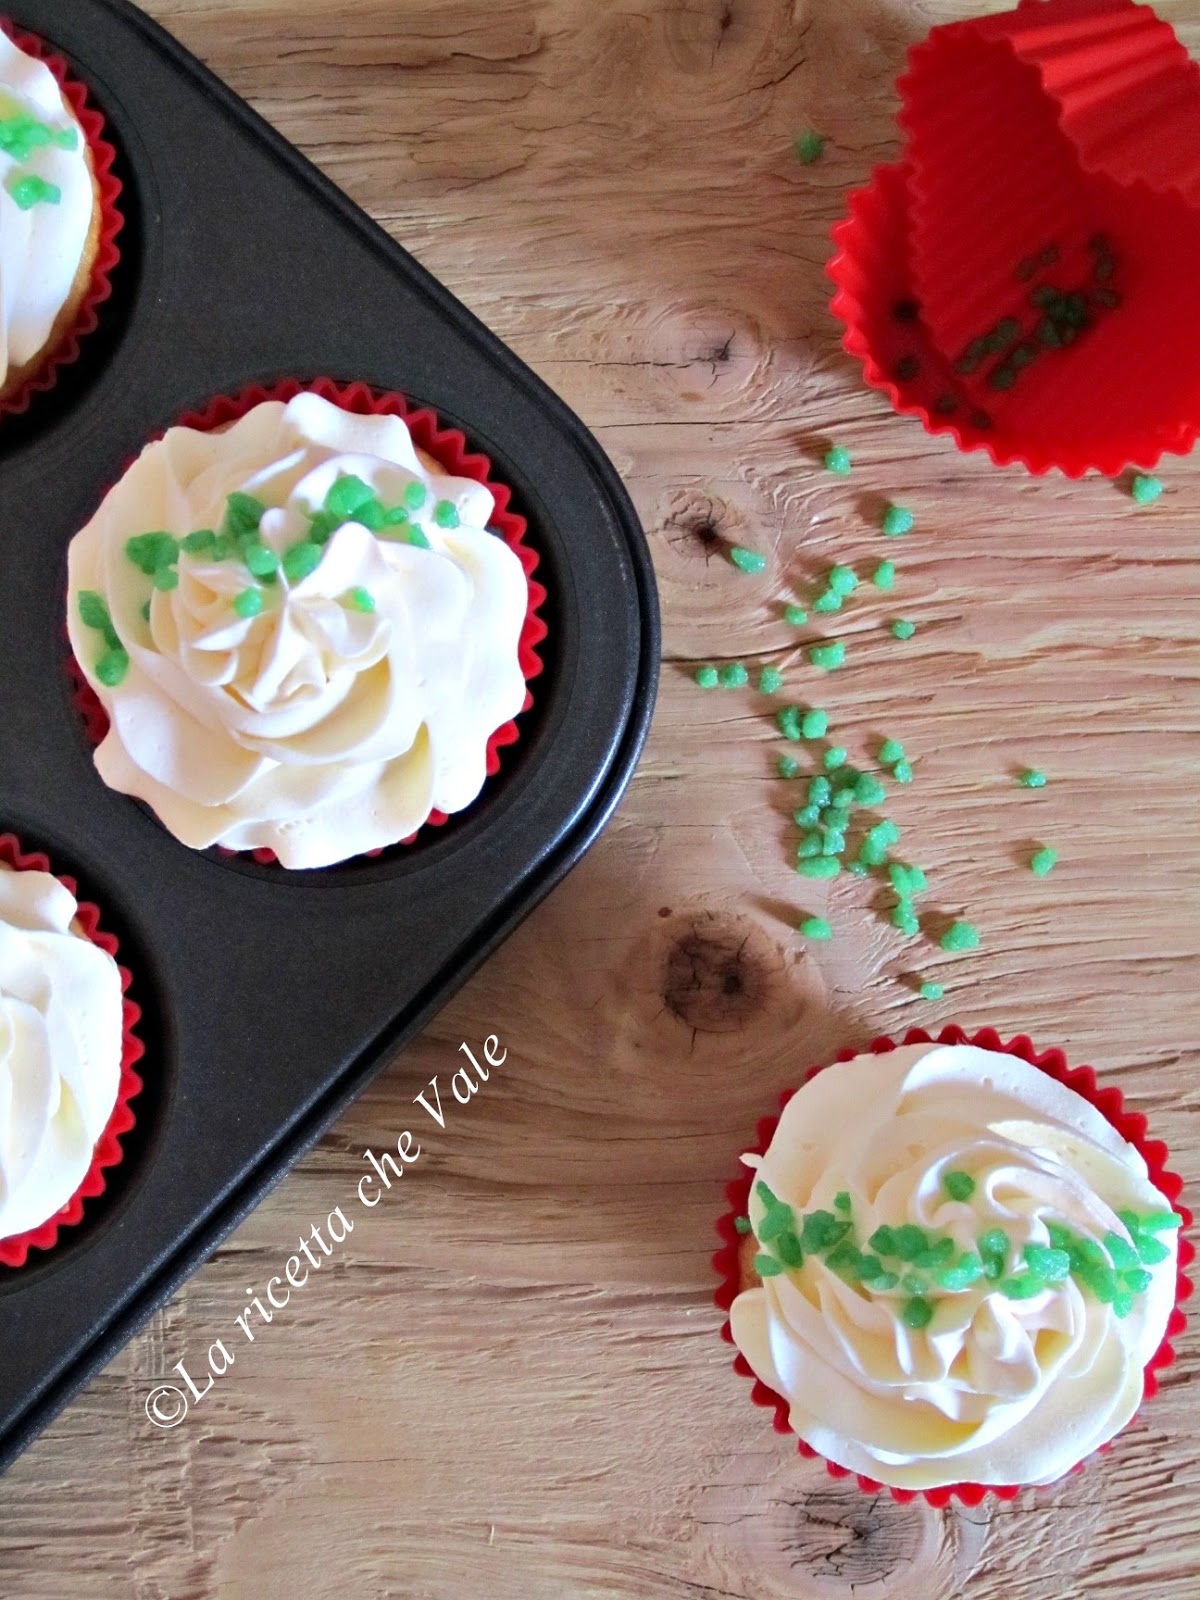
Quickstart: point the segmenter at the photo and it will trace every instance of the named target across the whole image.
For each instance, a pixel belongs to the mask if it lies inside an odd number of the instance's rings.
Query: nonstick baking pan
[[[63,54],[104,115],[118,153],[126,222],[113,299],[79,359],[25,415],[0,419],[0,825],[73,875],[119,938],[143,1017],[145,1086],[123,1160],[80,1224],[20,1269],[0,1269],[0,1467],[5,1466],[191,1272],[582,855],[613,810],[632,773],[652,715],[659,651],[657,600],[645,539],[623,488],[595,441],[561,402],[465,308],[237,97],[127,0],[15,0],[0,10]],[[101,783],[72,695],[64,621],[67,545],[133,454],[184,413],[251,383],[322,376],[398,391],[462,431],[513,492],[548,592],[543,670],[517,741],[470,811],[381,856],[310,874],[187,850],[138,804]]]

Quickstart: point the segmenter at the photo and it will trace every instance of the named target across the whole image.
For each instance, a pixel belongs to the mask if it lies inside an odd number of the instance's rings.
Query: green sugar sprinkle
[[[891,914],[892,925],[908,937],[915,937],[920,931],[919,918],[910,901],[903,900],[896,906]]]
[[[777,759],[776,770],[780,778],[789,779],[795,778],[800,770],[799,763],[792,757],[782,753]]]
[[[752,551],[740,545],[732,545],[729,550],[729,558],[733,565],[744,573],[751,574],[761,573],[766,567],[766,557],[759,552]]]
[[[216,543],[217,535],[213,529],[200,529],[185,535],[180,541],[180,548],[184,553],[194,556],[202,556],[210,552]]]
[[[24,163],[38,150],[50,146],[70,151],[78,149],[79,137],[76,128],[56,129],[26,113],[21,111],[0,120],[0,150],[17,162]]]
[[[832,796],[832,785],[830,779],[822,774],[818,774],[811,779],[808,788],[808,797],[810,802],[819,806],[824,807],[830,803]]]
[[[419,510],[424,506],[428,497],[428,492],[425,486],[419,482],[413,481],[406,486],[403,496],[404,505],[410,510]]]
[[[40,203],[58,205],[62,198],[62,192],[59,187],[34,174],[19,175],[13,172],[6,181],[6,188],[20,210],[28,211]]]
[[[833,446],[825,455],[824,464],[830,472],[843,476],[849,475],[851,468],[851,457],[849,451],[843,446]]]
[[[810,647],[808,655],[813,665],[824,670],[833,670],[841,666],[845,659],[846,647],[843,641],[836,640]]]
[[[926,873],[918,866],[892,861],[888,866],[889,879],[897,894],[903,898],[910,898],[928,888]]]
[[[860,846],[858,857],[860,864],[867,868],[875,868],[884,865],[887,859],[887,847],[867,837]]]
[[[749,1234],[752,1230],[752,1226],[748,1216],[739,1216],[734,1219],[735,1231],[740,1235],[744,1236]]]
[[[125,552],[127,559],[145,575],[151,577],[162,567],[172,565],[177,561],[180,545],[170,533],[160,531],[134,536],[126,541]]]
[[[233,603],[235,611],[239,617],[248,620],[260,615],[263,609],[263,597],[260,589],[254,588],[247,588],[238,594]]]
[[[942,949],[951,952],[961,952],[977,948],[980,942],[980,936],[975,926],[965,920],[955,920],[942,935],[940,941]]]
[[[755,1256],[753,1266],[758,1275],[763,1278],[770,1277],[783,1273],[786,1269],[784,1263],[765,1253],[760,1252]]]
[[[438,527],[445,530],[453,530],[460,526],[461,520],[457,507],[450,500],[442,500],[437,502],[433,514],[433,520]]]
[[[352,520],[356,513],[376,500],[375,492],[365,481],[354,475],[343,475],[338,478],[328,491],[324,504],[325,510],[342,521]]]
[[[884,739],[879,751],[879,761],[886,766],[893,766],[897,762],[904,759],[905,753],[904,747],[900,741],[892,738]]]
[[[892,588],[894,584],[896,571],[894,563],[890,561],[883,561],[878,564],[872,576],[872,581],[875,586],[881,589],[888,590]]]
[[[805,919],[798,925],[798,931],[806,938],[811,940],[824,941],[832,938],[832,929],[830,923],[825,919],[813,916]]]
[[[718,682],[722,688],[742,688],[749,682],[749,674],[747,669],[741,661],[722,665],[718,672]]]
[[[943,985],[932,981],[923,981],[920,986],[919,992],[922,999],[929,1001],[940,1001],[944,996],[945,991]]]
[[[1021,787],[1032,789],[1039,789],[1046,786],[1047,778],[1044,772],[1036,769],[1026,769],[1018,776],[1018,782]]]
[[[806,739],[811,740],[823,738],[828,730],[828,713],[821,708],[811,708],[804,713],[799,725],[802,736]]]
[[[999,1257],[1006,1260],[1009,1248],[1009,1239],[1003,1230],[997,1228],[986,1231],[978,1241],[980,1252],[986,1257]]]
[[[886,847],[899,843],[900,831],[897,825],[890,819],[885,818],[870,829],[867,838]]]
[[[882,522],[882,531],[887,538],[901,536],[910,532],[914,525],[915,519],[911,511],[893,503],[886,507]]]
[[[913,770],[911,764],[903,759],[896,762],[893,768],[892,773],[894,780],[901,784],[910,784],[913,780]]]
[[[814,803],[797,810],[792,814],[797,826],[804,828],[815,828],[821,819],[821,808]]]
[[[769,666],[763,668],[759,677],[758,688],[761,693],[768,694],[773,694],[779,691],[783,686],[784,680],[783,673],[777,668]]]
[[[841,609],[843,602],[842,596],[832,590],[828,589],[819,595],[812,605],[815,612],[822,614],[835,613]]]
[[[321,562],[323,551],[321,546],[310,541],[302,541],[290,547],[283,557],[283,570],[290,583],[298,584],[314,572]]]
[[[798,604],[790,603],[785,606],[784,617],[788,624],[797,627],[804,626],[808,621],[808,612]]]
[[[840,873],[840,864],[836,856],[819,855],[809,858],[803,859],[798,862],[796,870],[802,876],[815,879],[832,879]]]
[[[852,1199],[849,1191],[840,1191],[834,1198],[834,1206],[835,1210],[843,1212],[850,1212],[852,1208]]]
[[[261,542],[247,542],[242,552],[244,563],[253,576],[265,581],[274,581],[280,566],[280,560],[276,552]]]
[[[263,502],[245,492],[234,492],[228,496],[222,532],[235,538],[257,532],[267,509]]]
[[[859,804],[865,806],[875,806],[881,804],[886,798],[886,791],[883,784],[872,774],[860,773],[854,783],[853,790],[854,799]]]
[[[78,596],[78,611],[81,620],[86,627],[104,633],[107,639],[111,633],[114,637],[109,609],[102,595],[93,590],[81,590]]]
[[[828,771],[833,771],[844,765],[848,757],[848,752],[845,747],[838,747],[834,746],[827,750],[823,759],[823,764]]]
[[[1130,486],[1130,493],[1133,500],[1140,505],[1151,504],[1161,496],[1164,486],[1158,478],[1152,475],[1138,473],[1133,479]]]
[[[350,608],[364,614],[373,614],[376,609],[376,600],[369,590],[361,586],[356,586],[347,593],[347,602]]]
[[[783,736],[794,742],[798,742],[802,737],[802,725],[800,709],[796,706],[792,705],[780,709],[776,714],[776,725]]]
[[[149,623],[151,615],[151,602],[148,598],[142,605],[140,609],[140,613],[144,622]]]
[[[171,592],[179,586],[179,575],[177,567],[173,565],[163,565],[155,570],[152,580],[154,588],[160,592]]]
[[[894,620],[891,624],[891,631],[896,640],[907,641],[916,633],[916,625],[910,620],[901,618]]]
[[[837,596],[845,597],[851,594],[856,588],[858,584],[858,578],[853,568],[845,565],[835,565],[830,571],[827,578],[827,588]]]
[[[813,831],[808,833],[798,846],[796,852],[798,860],[802,860],[814,858],[824,854],[823,839],[819,833]]]
[[[97,660],[95,668],[96,676],[105,687],[114,688],[121,684],[129,671],[130,659],[124,648],[119,645],[106,649]]]
[[[696,684],[703,689],[712,689],[718,687],[719,677],[717,669],[714,665],[705,665],[696,669],[694,676]]]
[[[1030,867],[1034,874],[1041,878],[1048,875],[1057,863],[1057,854],[1051,847],[1043,846],[1035,851],[1030,860]]]
[[[822,135],[811,129],[798,134],[794,139],[792,148],[796,157],[802,164],[809,165],[819,160],[824,152],[825,140]]]
[[[928,1300],[918,1294],[905,1302],[902,1312],[902,1319],[907,1327],[915,1331],[926,1328],[933,1319],[933,1306]]]
[[[966,1201],[974,1194],[976,1187],[975,1181],[968,1172],[960,1170],[950,1170],[943,1174],[942,1183],[943,1187],[950,1198],[956,1201]]]

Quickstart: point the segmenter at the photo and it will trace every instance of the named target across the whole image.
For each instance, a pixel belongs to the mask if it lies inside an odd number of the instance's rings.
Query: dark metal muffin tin
[[[22,417],[0,420],[0,670],[0,825],[71,873],[119,937],[144,1015],[145,1084],[123,1162],[77,1228],[19,1270],[0,1269],[0,1467],[6,1464],[201,1261],[582,855],[624,792],[646,734],[657,680],[658,618],[652,571],[639,523],[617,477],[584,426],[493,335],[253,112],[127,0],[13,0],[7,14],[65,56],[102,111],[119,154],[126,220],[114,298],[79,362]],[[377,859],[306,875],[188,851],[135,802],[108,790],[96,775],[65,672],[64,610],[66,547],[122,468],[150,437],[195,406],[256,381],[324,375],[399,390],[460,428],[513,489],[548,591],[545,671],[500,773],[468,812]]]

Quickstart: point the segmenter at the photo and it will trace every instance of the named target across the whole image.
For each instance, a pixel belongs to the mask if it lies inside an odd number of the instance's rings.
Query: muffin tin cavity
[[[13,0],[14,24],[52,40],[93,93],[120,151],[126,223],[114,296],[76,363],[24,418],[0,419],[0,672],[7,694],[0,730],[0,821],[49,854],[111,918],[144,1011],[137,1121],[106,1192],[47,1256],[0,1276],[0,1468],[173,1290],[581,856],[609,816],[630,777],[649,725],[658,670],[658,615],[650,558],[634,512],[608,461],[578,420],[458,302],[249,109],[126,0]],[[543,665],[514,744],[472,808],[379,857],[307,873],[189,851],[137,804],[100,781],[74,696],[64,635],[67,546],[142,446],[210,398],[290,377],[306,385],[324,375],[419,400],[492,462],[492,479],[511,488],[545,587]]]

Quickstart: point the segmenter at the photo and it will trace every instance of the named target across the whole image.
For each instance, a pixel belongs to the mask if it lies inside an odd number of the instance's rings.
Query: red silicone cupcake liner
[[[830,267],[847,350],[862,359],[867,380],[933,432],[950,432],[962,449],[986,448],[998,465],[1020,462],[1036,473],[1055,467],[1074,478],[1093,468],[1112,476],[1129,464],[1150,467],[1166,452],[1187,452],[1200,431],[1200,320],[1192,310],[1192,264],[1200,258],[1200,75],[1169,26],[1133,0],[1026,0],[1014,11],[937,28],[911,52],[899,122],[909,138],[901,168],[878,169],[835,233],[839,253]],[[1049,315],[1030,298],[1049,288],[1084,295],[1089,327],[1064,350]],[[898,290],[915,314],[909,346],[896,355],[896,332],[886,320]],[[969,349],[1008,318],[1015,323],[1003,352],[968,358]],[[1027,365],[992,383],[1017,345]],[[1104,282],[1098,278],[1096,241],[1106,257]]]
[[[268,386],[253,384],[234,396],[215,398],[202,410],[185,414],[176,425],[210,432],[235,422],[264,402],[288,402],[302,393],[313,393],[356,415],[389,415],[403,418],[417,447],[454,476],[470,479],[488,488],[496,503],[489,523],[519,559],[528,581],[528,605],[518,644],[518,660],[528,689],[520,715],[534,704],[530,684],[544,669],[538,650],[548,631],[540,612],[548,593],[533,577],[541,558],[526,542],[527,522],[510,508],[511,489],[493,479],[491,463],[482,453],[471,452],[461,431],[443,426],[430,408],[413,409],[399,392],[379,392],[360,382],[344,385],[323,377],[305,384],[291,378]],[[98,746],[109,729],[108,714],[73,657],[70,666],[74,699],[90,743]],[[511,720],[492,733],[487,743],[486,768],[489,779],[500,771],[502,750],[518,742],[519,728]],[[421,827],[442,826],[449,820],[447,814],[434,810]],[[275,863],[276,857],[268,848],[249,852],[259,864]],[[398,843],[409,846],[420,837],[420,830]]]
[[[125,223],[119,204],[123,186],[112,170],[117,153],[106,137],[105,119],[91,101],[85,87],[72,76],[68,64],[37,37],[18,29],[6,17],[0,17],[0,28],[19,49],[42,62],[50,69],[83,133],[91,155],[101,212],[99,241],[90,283],[74,321],[53,348],[45,353],[39,367],[21,387],[0,404],[0,416],[26,413],[35,397],[52,389],[62,368],[79,360],[82,342],[99,327],[101,308],[112,295],[111,275],[121,257],[116,241]]]
[[[31,1231],[0,1239],[0,1265],[11,1268],[25,1266],[30,1250],[51,1250],[56,1243],[61,1229],[77,1225],[83,1218],[85,1202],[102,1194],[106,1187],[106,1173],[122,1161],[122,1137],[134,1126],[135,1118],[130,1102],[142,1091],[143,1081],[134,1068],[144,1055],[144,1045],[135,1031],[141,1016],[140,1007],[127,996],[133,978],[128,968],[119,964],[123,999],[123,1042],[117,1100],[106,1126],[94,1148],[92,1163],[75,1193],[56,1214]],[[42,853],[27,853],[12,833],[0,833],[0,863],[16,871],[54,872],[48,858]],[[100,908],[90,902],[78,901],[77,921],[90,941],[119,961],[119,944],[116,937],[102,928]],[[73,896],[78,895],[76,881],[67,875],[54,874]]]
[[[1148,1138],[1146,1117],[1125,1110],[1122,1093],[1112,1086],[1100,1087],[1091,1066],[1070,1067],[1061,1049],[1039,1051],[1025,1034],[1004,1042],[992,1027],[969,1033],[957,1025],[947,1025],[935,1036],[918,1027],[909,1030],[899,1044],[967,1044],[1016,1056],[1043,1071],[1087,1100],[1146,1161],[1150,1179],[1190,1228],[1192,1213],[1179,1203],[1183,1181],[1166,1167],[1170,1151],[1164,1143]],[[723,1245],[712,1258],[720,1283],[714,1297],[717,1308],[728,1313],[740,1290],[742,1236],[736,1231],[735,1218],[746,1215],[754,1173],[746,1168],[725,1189],[730,1210],[721,1217],[716,1228]],[[1013,1499],[1025,1485],[1002,1486],[959,1484],[924,1490],[907,1490],[884,1485],[826,1459],[803,1440],[797,1439],[799,1454],[824,1462],[830,1477],[854,1477],[864,1493],[877,1494],[885,1489],[900,1503],[920,1497],[940,1509],[955,1499],[968,1506],[977,1506],[989,1495],[1002,1500]],[[1191,1242],[1181,1236],[1179,1243],[1176,1303],[1161,1344],[1144,1369],[1144,1399],[1157,1392],[1157,1373],[1175,1360],[1173,1344],[1187,1325],[1182,1306],[1194,1288],[1186,1270],[1196,1256]],[[752,1403],[774,1409],[774,1430],[792,1434],[787,1400],[757,1378],[739,1351],[733,1363],[736,1371],[752,1380]],[[884,1054],[898,1048],[895,1040],[881,1035],[864,1050],[842,1049],[834,1059],[842,1063],[862,1054]],[[779,1113],[759,1121],[752,1153],[765,1154],[779,1122]],[[724,1341],[734,1343],[729,1319],[721,1329]],[[796,1091],[788,1090],[780,1097],[780,1114]],[[804,1080],[825,1069],[826,1063],[812,1069]]]

